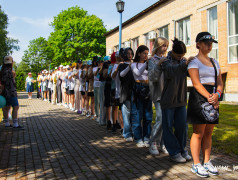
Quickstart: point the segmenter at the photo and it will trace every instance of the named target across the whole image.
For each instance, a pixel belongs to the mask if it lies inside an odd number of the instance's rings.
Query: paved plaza
[[[113,135],[110,130],[107,132],[105,126],[100,126],[94,121],[81,116],[61,106],[53,105],[43,101],[36,99],[36,95],[33,96],[34,100],[27,100],[27,93],[19,93],[19,102],[20,106],[19,115],[20,123],[25,127],[25,131],[9,129],[5,129],[4,124],[0,124],[0,179],[83,179],[179,179],[201,179],[190,171],[192,162],[180,164],[171,161],[168,156],[162,153],[158,156],[151,156],[147,148],[137,148],[135,143],[125,141],[119,133]],[[212,157],[214,163],[220,170],[220,176],[212,176],[208,179],[238,179],[238,158],[220,154],[214,154],[213,152]]]

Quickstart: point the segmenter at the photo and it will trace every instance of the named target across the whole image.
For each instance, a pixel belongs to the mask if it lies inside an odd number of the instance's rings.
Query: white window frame
[[[158,37],[163,37],[169,39],[169,24],[163,26],[159,28],[158,29]],[[168,32],[168,37],[160,36],[160,30],[163,29],[163,33],[164,35],[164,30],[167,26]]]
[[[176,20],[176,28],[175,33],[176,31],[176,36],[179,40],[184,42],[184,43],[187,47],[191,45],[191,20],[190,16],[187,16],[178,20]],[[184,39],[179,39],[179,32],[178,23],[181,21],[185,22],[184,21],[188,19],[189,19],[190,25],[190,32],[188,36],[190,39],[190,40],[189,44],[186,44],[185,39],[184,36],[185,38],[185,32],[183,29],[183,37]],[[183,24],[183,28],[184,28],[184,22]]]
[[[117,46],[114,46],[115,50],[115,52],[119,51],[119,45],[115,45]]]
[[[230,42],[229,41],[230,37],[234,37],[238,36],[238,34],[230,36],[229,35],[229,2],[233,1],[231,0],[229,1],[227,1],[227,40],[228,44],[227,45],[228,49],[227,50],[228,54],[227,57],[228,57],[227,62],[229,64],[237,64],[238,62],[238,61],[236,62],[230,62],[230,60],[229,53],[230,55],[229,51],[229,47],[234,46],[238,46],[238,42],[237,44],[234,44],[230,46],[229,44]]]
[[[145,43],[144,44],[145,44],[145,46],[147,46],[149,50],[149,54],[148,54],[149,56],[152,54],[153,47],[152,48],[151,50],[150,43],[151,43],[151,40],[148,39],[149,32],[145,34],[144,34],[144,41]],[[149,45],[147,45],[147,38],[149,42]],[[154,42],[153,42],[154,45]],[[154,41],[152,40],[152,41]],[[152,46],[154,46],[152,45]]]
[[[210,11],[211,9],[216,8],[217,10],[217,6],[214,6],[208,9],[207,10],[207,20],[208,24],[207,22],[208,27],[208,31],[209,33],[210,20],[209,22]],[[217,49],[218,51],[218,58],[215,60],[219,61],[219,49],[218,46],[214,48],[214,45],[212,49],[212,50],[215,49]],[[217,33],[218,31],[218,12],[217,14]],[[218,39],[219,34],[217,34],[217,38],[214,39],[217,41],[218,41],[219,37]],[[213,35],[212,33],[211,35]]]
[[[134,52],[135,55],[137,49],[139,46],[139,37],[134,37],[136,38],[131,39],[131,47]],[[135,42],[134,44],[135,40],[137,40],[137,47],[134,47],[134,46]],[[134,50],[134,48],[135,48],[135,49]]]

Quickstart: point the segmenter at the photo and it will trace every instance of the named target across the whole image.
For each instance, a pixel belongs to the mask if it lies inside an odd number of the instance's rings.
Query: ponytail
[[[172,47],[172,51],[177,54],[185,54],[187,52],[186,48],[186,44],[185,46],[184,42],[180,41],[176,38],[175,37],[173,41],[172,39],[173,44]]]

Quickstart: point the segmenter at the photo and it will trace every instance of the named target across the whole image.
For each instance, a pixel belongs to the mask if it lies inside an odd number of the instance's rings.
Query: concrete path
[[[134,143],[125,141],[119,133],[114,135],[110,132],[106,131],[105,126],[100,126],[94,121],[78,115],[61,106],[53,105],[37,99],[27,100],[27,93],[19,93],[19,101],[20,105],[19,116],[20,122],[25,128],[24,132],[5,128],[2,122],[0,126],[0,179],[101,179],[200,179],[190,171],[192,162],[188,162],[183,164],[178,164],[171,161],[168,156],[162,153],[155,157],[150,155],[147,148],[137,148]],[[220,176],[211,176],[210,179],[238,179],[238,159],[221,154],[212,154],[213,163],[220,168]]]

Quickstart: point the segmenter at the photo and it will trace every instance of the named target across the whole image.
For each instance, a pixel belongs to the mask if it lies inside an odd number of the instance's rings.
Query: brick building
[[[160,0],[151,6],[123,23],[122,28],[122,47],[132,47],[133,51],[140,45],[144,44],[152,51],[155,38],[161,36],[165,37],[170,40],[174,38],[175,36],[181,40],[183,40],[187,47],[187,52],[186,57],[197,55],[197,51],[195,43],[195,39],[197,34],[202,31],[209,31],[217,39],[219,43],[213,45],[213,49],[210,55],[218,60],[222,70],[222,75],[224,83],[225,100],[230,101],[238,101],[238,0]],[[106,33],[106,45],[107,55],[110,55],[114,51],[118,50],[119,34],[119,26]],[[171,40],[169,48],[171,50]],[[128,10],[126,6],[124,10]]]

